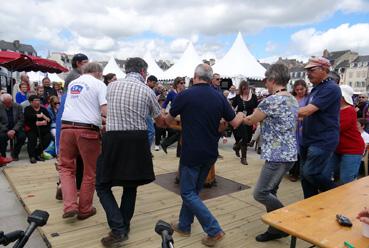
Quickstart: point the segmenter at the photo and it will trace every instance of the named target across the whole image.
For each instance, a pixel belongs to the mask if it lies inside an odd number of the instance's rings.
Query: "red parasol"
[[[56,73],[66,72],[69,70],[54,61],[34,56],[26,55],[15,52],[5,51],[0,51],[0,65],[6,68],[11,71],[39,71],[43,72]]]

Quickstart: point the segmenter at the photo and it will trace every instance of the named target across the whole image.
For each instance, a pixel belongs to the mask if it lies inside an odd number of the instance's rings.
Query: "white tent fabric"
[[[220,74],[222,78],[223,77],[236,77],[241,76],[251,78],[259,79],[263,78],[266,70],[255,58],[250,52],[245,44],[242,36],[240,31],[235,41],[230,49],[224,57],[216,63],[213,67],[213,71]]]
[[[148,65],[148,73],[149,75],[153,75],[155,76],[159,79],[163,79],[164,77],[164,71],[160,68],[152,57],[150,51],[147,51],[144,57],[144,59]]]
[[[198,64],[202,63],[202,61],[195,50],[195,49],[192,43],[190,43],[180,59],[171,67],[164,73],[165,77],[165,79],[173,79],[178,76],[185,77],[193,77],[195,68]]]
[[[103,75],[105,75],[109,73],[113,73],[116,74],[117,79],[120,79],[125,78],[125,73],[120,69],[115,60],[114,57],[111,57],[106,66],[104,67],[103,71]]]
[[[45,73],[38,71],[39,72],[29,71],[31,72],[27,72],[28,77],[29,75],[30,82],[36,82],[41,83],[42,79],[47,76],[50,80],[52,82],[59,82],[64,83],[64,80],[59,77],[56,73]]]

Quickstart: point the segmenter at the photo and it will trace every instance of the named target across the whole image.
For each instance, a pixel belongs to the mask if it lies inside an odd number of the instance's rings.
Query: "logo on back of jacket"
[[[79,85],[73,85],[70,90],[70,94],[75,95],[79,95],[83,89],[83,86]]]

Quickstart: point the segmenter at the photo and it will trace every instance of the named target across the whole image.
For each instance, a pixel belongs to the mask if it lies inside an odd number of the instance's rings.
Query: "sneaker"
[[[155,151],[159,151],[160,149],[160,147],[156,145],[155,145],[154,149]]]
[[[208,235],[203,238],[202,239],[202,244],[206,245],[204,246],[212,247],[214,246],[224,238],[225,234],[223,231],[220,231],[216,236],[212,237],[208,236]]]
[[[264,233],[260,234],[255,237],[256,241],[261,242],[265,242],[282,238],[289,236],[289,234],[285,233],[271,233],[267,231]]]
[[[13,159],[8,157],[2,157],[1,155],[0,160],[0,165],[4,166],[5,165],[13,161]]]
[[[88,213],[84,214],[78,213],[77,219],[78,218],[80,220],[84,220],[92,216],[96,215],[96,211],[97,212],[95,207],[92,207],[91,211]]]
[[[184,237],[190,237],[191,233],[189,232],[182,231],[178,226],[179,224],[175,222],[174,222],[170,223],[170,224],[173,230],[181,236]]]
[[[36,158],[32,157],[30,159],[30,163],[35,164],[33,163],[37,163],[37,162]]]
[[[117,235],[110,232],[107,236],[101,239],[101,243],[106,247],[110,247],[114,245],[124,241],[128,239],[128,235],[127,234]]]

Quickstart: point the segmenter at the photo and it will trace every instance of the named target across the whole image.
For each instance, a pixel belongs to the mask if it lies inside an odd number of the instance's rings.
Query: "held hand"
[[[9,130],[7,133],[7,135],[9,138],[10,139],[14,139],[15,135],[16,132],[13,130]]]
[[[369,212],[367,208],[365,206],[364,209],[359,212],[356,218],[359,219],[363,217],[365,217],[369,218]]]
[[[223,137],[223,144],[227,144],[227,138],[225,137]]]

